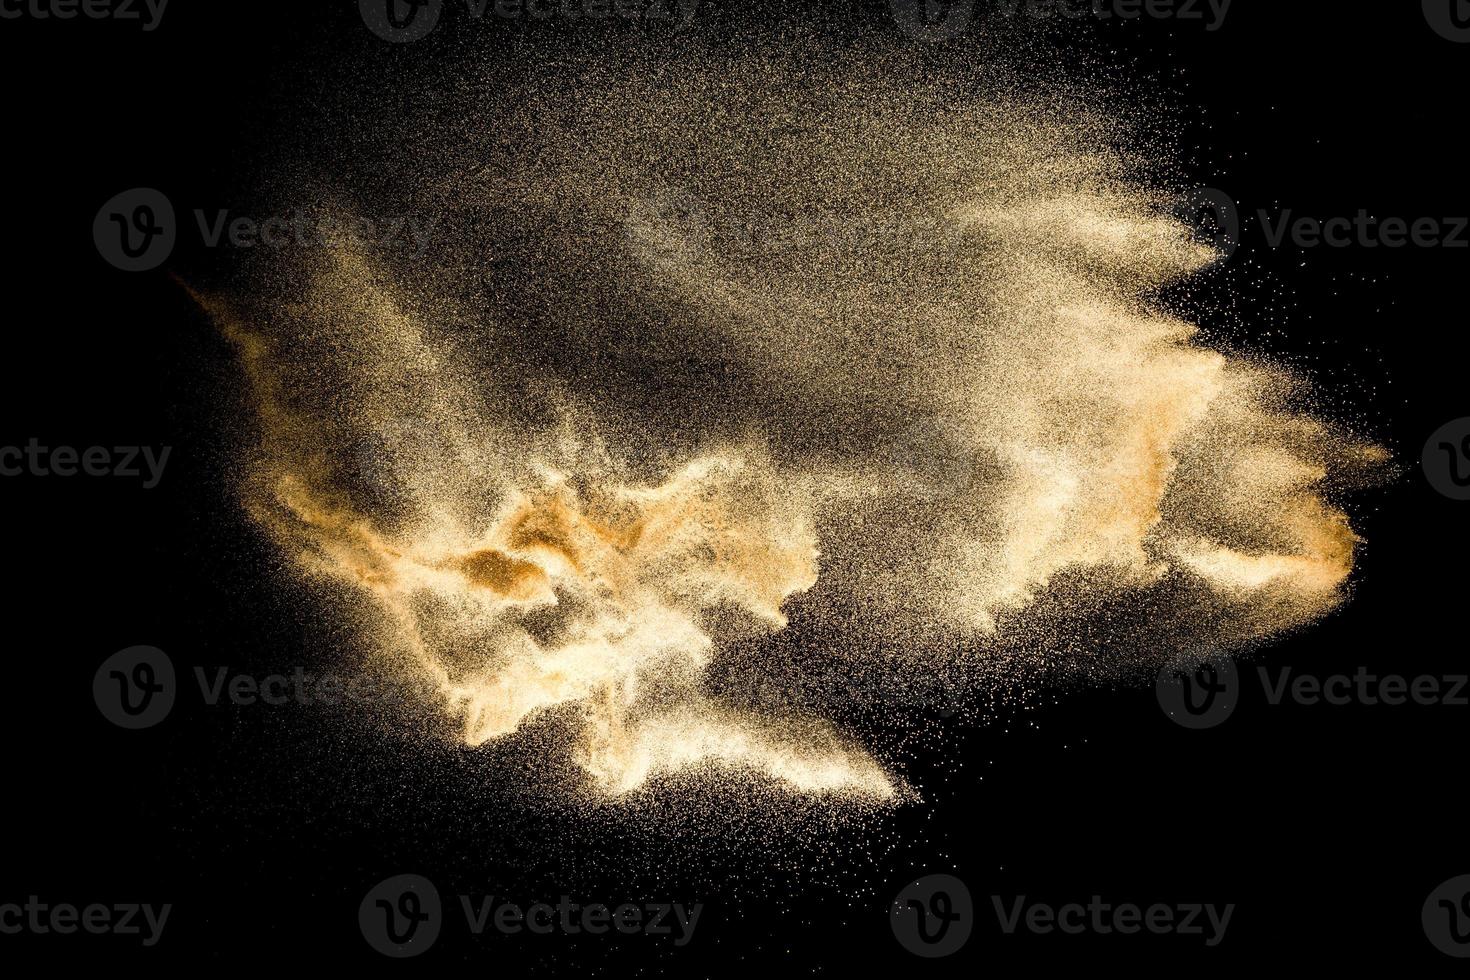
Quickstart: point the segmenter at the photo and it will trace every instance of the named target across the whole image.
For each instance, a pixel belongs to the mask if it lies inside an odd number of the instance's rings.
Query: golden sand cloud
[[[348,249],[292,264],[251,288],[201,299],[240,346],[261,423],[243,497],[302,573],[376,609],[368,634],[386,666],[425,676],[468,746],[508,738],[549,717],[569,731],[570,758],[590,787],[616,798],[667,774],[756,775],[798,792],[880,801],[904,796],[903,778],[867,752],[860,734],[774,704],[743,705],[708,690],[710,665],[788,629],[789,609],[840,622],[843,670],[856,651],[939,635],[972,662],[1018,644],[1047,645],[1046,619],[1088,614],[1088,593],[1156,595],[1171,606],[1168,630],[1232,646],[1311,622],[1342,601],[1359,541],[1323,483],[1383,458],[1300,408],[1305,383],[1272,367],[1203,347],[1193,324],[1159,307],[1158,290],[1204,268],[1215,256],[1173,218],[1094,109],[990,92],[982,96],[894,75],[856,85],[840,63],[822,70],[734,60],[668,73],[602,73],[588,89],[514,92],[483,112],[486,127],[523,137],[488,141],[475,175],[435,188],[455,249],[423,260]]]

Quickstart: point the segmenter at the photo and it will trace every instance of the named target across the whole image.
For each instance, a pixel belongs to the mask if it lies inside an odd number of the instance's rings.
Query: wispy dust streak
[[[582,737],[574,755],[599,787],[614,795],[639,787],[649,776],[712,760],[769,774],[798,790],[891,798],[897,786],[876,764],[831,735],[793,744],[753,718],[742,718],[697,696],[698,684],[713,644],[707,616],[739,609],[751,626],[782,629],[784,600],[816,583],[816,545],[802,512],[781,501],[776,475],[755,449],[709,452],[692,460],[655,487],[609,479],[610,462],[586,452],[593,475],[559,470],[555,457],[585,452],[574,447],[526,453],[537,479],[513,486],[490,466],[472,465],[473,481],[462,490],[482,496],[489,520],[473,529],[452,521],[447,500],[433,498],[433,480],[400,486],[409,516],[395,534],[353,505],[329,468],[303,467],[286,448],[303,442],[316,420],[293,416],[262,393],[265,452],[247,498],[255,515],[294,552],[302,569],[364,589],[381,605],[390,645],[409,650],[422,671],[436,682],[447,709],[461,719],[467,745],[511,734],[537,713],[575,703],[582,708]],[[222,308],[204,299],[242,347],[258,393],[279,389],[260,354],[264,340],[237,325]],[[559,618],[550,636],[535,634],[522,620],[551,611]],[[652,682],[679,691],[678,705],[665,709],[647,690]],[[393,359],[402,353],[397,343],[379,338],[364,346]],[[407,320],[396,313],[364,328],[404,330]],[[502,450],[519,442],[508,430],[486,441],[477,444]],[[339,257],[338,276],[362,275],[357,261]],[[431,460],[388,460],[391,466],[432,467]],[[366,306],[382,314],[387,300],[370,295]],[[375,402],[352,395],[354,412]],[[363,418],[368,428],[391,420]],[[384,376],[382,363],[364,373]],[[454,442],[471,445],[468,431]]]

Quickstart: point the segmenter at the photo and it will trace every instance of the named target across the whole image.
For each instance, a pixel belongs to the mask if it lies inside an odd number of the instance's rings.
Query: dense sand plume
[[[322,252],[281,254],[245,286],[200,295],[242,354],[258,414],[243,498],[302,576],[333,602],[367,604],[363,632],[387,669],[418,675],[471,747],[554,722],[575,779],[614,799],[671,773],[765,779],[786,790],[881,802],[905,797],[903,778],[868,751],[863,732],[770,694],[711,689],[711,669],[732,657],[759,666],[796,611],[820,642],[798,667],[887,676],[904,641],[947,650],[973,686],[1024,656],[1054,657],[1069,622],[1112,615],[1100,596],[1155,611],[1149,638],[1091,657],[1167,655],[1172,644],[1249,645],[1319,618],[1343,601],[1359,539],[1324,488],[1382,462],[1384,454],[1313,413],[1308,382],[1265,363],[1205,347],[1188,319],[1161,306],[1159,291],[1204,269],[1216,256],[1170,213],[1170,198],[1095,100],[1029,95],[1012,85],[943,82],[836,57],[826,64],[722,57],[633,69],[593,61],[551,83],[467,101],[385,158],[406,171],[423,156],[466,164],[374,210],[432,209],[437,246],[419,253],[348,242]],[[344,213],[370,207],[336,183]]]

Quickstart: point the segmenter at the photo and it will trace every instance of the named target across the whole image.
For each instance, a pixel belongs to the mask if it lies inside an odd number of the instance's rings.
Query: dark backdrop
[[[174,912],[156,948],[119,936],[0,935],[0,962],[86,958],[230,964],[258,970],[385,964],[358,933],[357,902],[373,882],[404,871],[433,878],[454,917],[458,892],[529,902],[568,893],[583,901],[705,901],[707,910],[688,947],[650,937],[468,936],[453,928],[411,967],[614,973],[840,975],[856,968],[949,975],[1037,966],[1330,966],[1385,961],[1414,971],[1457,967],[1426,941],[1419,910],[1433,888],[1470,868],[1461,828],[1465,706],[1267,706],[1251,676],[1234,717],[1216,729],[1189,732],[1164,718],[1148,689],[1069,691],[994,725],[953,728],[950,751],[917,766],[930,800],[875,825],[822,830],[820,816],[792,816],[804,844],[767,825],[708,840],[709,824],[657,813],[607,828],[496,800],[493,768],[461,753],[400,745],[329,711],[210,708],[187,698],[156,728],[126,733],[101,717],[90,692],[94,671],[111,652],[140,643],[166,649],[190,686],[194,664],[264,674],[321,657],[323,623],[283,599],[266,571],[273,559],[229,492],[220,424],[242,408],[229,391],[229,352],[164,271],[124,274],[100,259],[90,229],[101,203],[127,187],[156,186],[178,201],[226,207],[246,194],[247,161],[268,147],[280,78],[359,48],[379,58],[351,3],[233,4],[177,1],[154,32],[123,22],[0,20],[4,115],[6,341],[0,444],[173,446],[164,481],[152,491],[124,479],[0,478],[6,533],[5,780],[0,901],[173,903]],[[1469,213],[1460,158],[1461,90],[1470,50],[1431,31],[1419,6],[1237,0],[1221,30],[1153,21],[1075,27],[1087,52],[1159,82],[1160,97],[1184,107],[1195,182],[1228,190],[1246,212],[1289,207],[1302,214],[1443,217]],[[1403,472],[1352,506],[1366,540],[1352,602],[1321,624],[1273,647],[1268,661],[1319,674],[1363,668],[1412,676],[1462,673],[1465,507],[1434,492],[1419,473],[1420,447],[1439,424],[1467,415],[1462,292],[1470,249],[1273,249],[1249,222],[1238,255],[1197,289],[1235,291],[1259,349],[1307,365],[1393,449]],[[1208,902],[1237,905],[1225,942],[1207,949],[1199,937],[1001,935],[989,906],[993,893],[1042,901]],[[918,960],[890,934],[886,905],[908,881],[942,871],[962,878],[976,899],[975,935],[949,959]],[[834,29],[889,30],[888,8],[828,6]],[[705,8],[732,35],[759,10]],[[1287,290],[1285,331],[1272,304]]]

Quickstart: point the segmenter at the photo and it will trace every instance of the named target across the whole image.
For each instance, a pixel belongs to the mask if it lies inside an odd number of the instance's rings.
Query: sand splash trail
[[[475,156],[473,173],[418,191],[438,209],[449,241],[426,257],[354,249],[283,257],[247,288],[201,299],[240,347],[261,423],[243,494],[249,508],[328,603],[370,599],[368,638],[386,665],[425,677],[469,746],[554,724],[581,781],[614,798],[676,773],[765,778],[794,791],[884,802],[905,796],[903,780],[868,753],[863,734],[767,699],[710,690],[710,668],[788,630],[794,607],[821,642],[800,667],[884,674],[897,645],[939,642],[973,682],[1021,655],[1052,658],[1069,619],[1107,616],[1099,596],[1166,610],[1154,632],[1130,645],[1163,657],[1181,643],[1246,644],[1314,620],[1341,603],[1359,539],[1322,487],[1382,461],[1384,454],[1303,411],[1311,390],[1288,373],[1200,346],[1193,324],[1158,308],[1158,290],[1203,268],[1214,256],[1175,220],[1107,119],[1082,100],[1029,99],[1003,87],[961,89],[835,61],[821,69],[769,60],[692,62],[659,72],[591,65],[584,76],[472,104],[439,129],[398,145],[392,125],[371,136],[406,173],[422,155]]]

